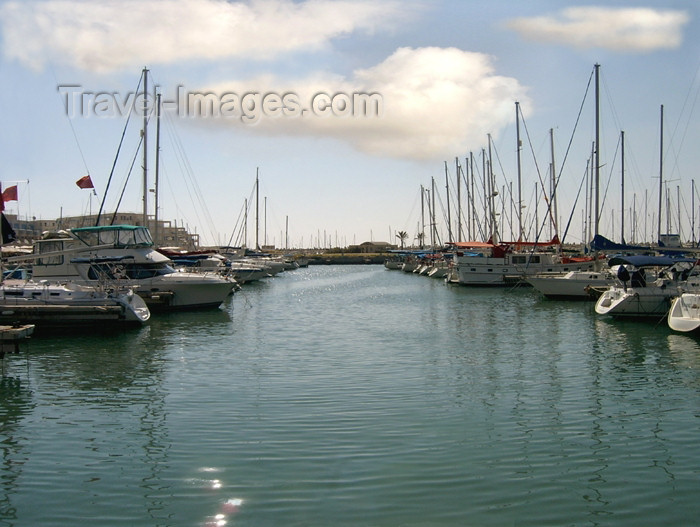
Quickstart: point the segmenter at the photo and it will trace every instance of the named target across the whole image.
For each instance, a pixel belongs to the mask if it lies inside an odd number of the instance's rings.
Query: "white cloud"
[[[300,3],[289,0],[253,0],[241,2],[230,2],[223,0],[106,0],[100,1],[51,0],[47,1],[11,1],[0,6],[4,54],[36,69],[43,67],[46,61],[61,63],[88,71],[101,72],[138,68],[144,65],[166,64],[184,60],[215,60],[233,57],[268,59],[287,52],[322,48],[332,39],[358,31],[374,31],[380,28],[385,29],[401,20],[406,11],[398,0],[306,0]]]
[[[524,88],[513,78],[496,75],[489,56],[452,48],[400,48],[383,62],[373,67],[355,72],[352,78],[324,75],[290,81],[270,76],[222,83],[202,88],[203,92],[244,94],[250,92],[283,94],[291,92],[298,95],[301,105],[308,108],[313,97],[320,92],[335,94],[373,93],[381,95],[383,111],[381,117],[343,116],[285,116],[267,117],[258,113],[259,119],[253,124],[246,124],[236,117],[202,120],[207,123],[219,125],[232,125],[246,128],[252,133],[268,135],[311,136],[337,139],[348,143],[358,150],[375,155],[409,159],[443,159],[465,154],[471,149],[486,142],[486,134],[491,133],[496,137],[503,128],[512,124],[515,115],[514,104],[518,99],[527,110],[529,103]]]
[[[682,40],[682,28],[689,20],[689,15],[683,11],[662,10],[643,8],[574,7],[562,10],[559,15],[512,19],[505,24],[528,40],[566,44],[580,48],[608,48],[612,50],[642,52],[658,49],[672,49],[678,47]]]

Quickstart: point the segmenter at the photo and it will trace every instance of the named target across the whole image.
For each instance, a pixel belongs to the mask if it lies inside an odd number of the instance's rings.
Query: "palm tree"
[[[395,236],[399,238],[401,246],[401,249],[405,248],[404,247],[404,243],[405,241],[408,237],[408,235],[406,231],[399,231]]]
[[[416,235],[416,239],[418,240],[420,249],[423,249],[425,236],[425,233],[421,232]]]

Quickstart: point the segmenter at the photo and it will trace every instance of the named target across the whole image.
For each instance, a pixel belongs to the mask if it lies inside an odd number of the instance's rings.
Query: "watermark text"
[[[332,117],[351,118],[377,118],[383,116],[383,96],[377,92],[318,92],[303,100],[296,92],[271,92],[249,91],[244,93],[203,91],[188,91],[180,84],[169,98],[160,97],[160,111],[174,111],[179,117],[237,119],[246,124],[254,124],[265,118],[301,118],[305,117],[324,118]],[[129,92],[88,90],[78,84],[62,84],[57,86],[66,114],[71,118],[93,116],[107,118],[122,117],[132,113],[140,116],[153,114],[157,104],[159,87],[155,86],[153,92]]]

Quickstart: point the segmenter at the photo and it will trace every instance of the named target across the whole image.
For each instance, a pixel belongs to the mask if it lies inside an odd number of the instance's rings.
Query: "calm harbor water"
[[[329,266],[295,270],[264,282],[247,285],[217,311],[155,315],[148,326],[117,334],[35,337],[20,354],[6,357],[0,385],[0,525],[72,527],[85,524],[108,526],[391,526],[696,525],[700,514],[700,338],[672,333],[665,325],[613,321],[595,315],[592,304],[543,300],[532,290],[470,289],[377,266]]]

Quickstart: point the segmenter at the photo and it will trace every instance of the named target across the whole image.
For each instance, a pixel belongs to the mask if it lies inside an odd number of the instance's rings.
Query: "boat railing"
[[[87,264],[77,266],[83,279],[89,280],[92,287],[100,291],[113,294],[124,294],[139,288],[130,281],[126,281],[128,278],[124,265],[125,261],[133,260],[132,256],[124,255],[126,256],[102,257],[93,257],[75,258],[71,259],[71,264]]]

